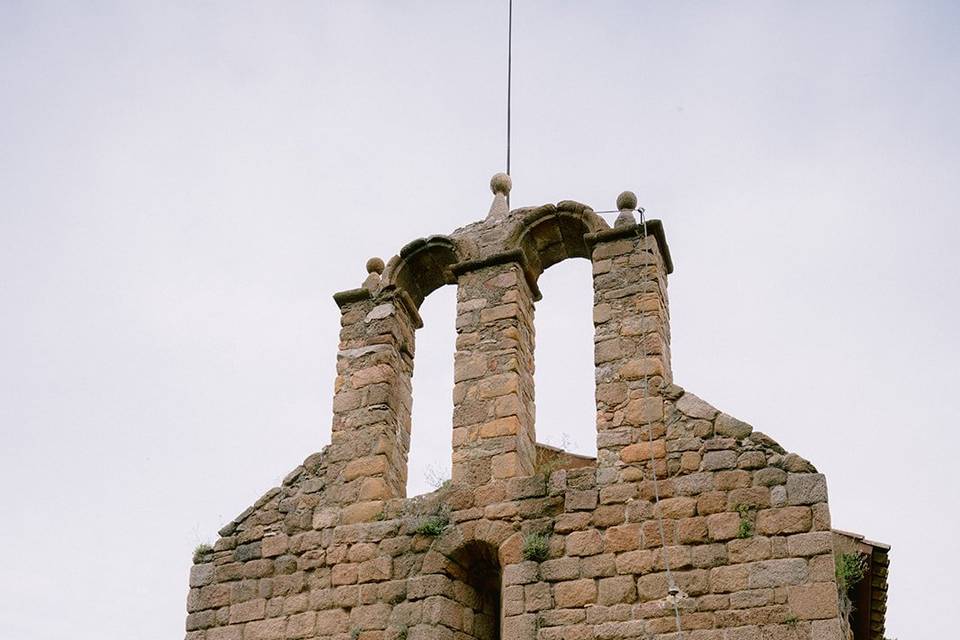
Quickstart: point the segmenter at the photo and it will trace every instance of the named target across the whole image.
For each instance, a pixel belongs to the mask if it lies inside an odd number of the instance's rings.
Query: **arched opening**
[[[435,235],[414,240],[406,245],[387,263],[383,278],[384,287],[396,289],[400,297],[417,310],[417,319],[423,326],[415,323],[416,343],[412,378],[410,382],[410,428],[406,458],[406,496],[414,496],[430,492],[440,487],[451,475],[450,430],[453,410],[449,386],[453,379],[453,354],[455,350],[456,287],[444,287],[457,282],[449,268],[459,261],[458,248],[448,236]]]
[[[535,378],[537,405],[536,432],[538,442],[583,456],[596,457],[596,407],[594,394],[593,289],[591,263],[584,259],[568,259],[551,267],[541,275],[538,283],[544,297],[536,305],[536,356]]]
[[[454,598],[463,607],[462,624],[463,638],[478,640],[499,640],[501,624],[501,597],[502,581],[501,570],[496,549],[487,543],[471,542],[460,548],[452,557],[455,564],[451,569],[458,574],[453,576],[460,588],[454,588]]]
[[[407,496],[416,496],[436,490],[451,476],[451,446],[450,427],[452,420],[451,384],[454,378],[453,369],[456,338],[456,286],[442,286],[425,298],[419,310],[424,326],[416,332],[416,352],[412,384],[413,393],[410,446],[408,462]]]

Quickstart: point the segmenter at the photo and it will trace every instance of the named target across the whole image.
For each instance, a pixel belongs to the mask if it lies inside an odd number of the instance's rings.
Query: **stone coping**
[[[591,246],[601,242],[607,242],[624,238],[629,238],[643,235],[643,224],[636,224],[613,228],[592,233],[585,234],[584,238]],[[646,222],[647,233],[654,236],[657,241],[664,263],[667,275],[673,273],[674,267],[661,220],[653,219]]]

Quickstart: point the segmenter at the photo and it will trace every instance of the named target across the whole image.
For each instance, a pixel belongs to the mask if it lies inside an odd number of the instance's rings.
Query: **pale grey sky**
[[[488,179],[504,165],[505,2],[57,2],[0,0],[0,479],[7,495],[0,531],[0,637],[15,639],[165,639],[182,635],[190,552],[328,440],[338,320],[331,293],[360,284],[368,256],[389,257],[412,238],[449,231],[483,216],[489,205]],[[888,636],[944,639],[956,630],[948,606],[960,598],[956,458],[960,303],[957,254],[960,144],[959,5],[947,2],[515,2],[514,206],[574,199],[608,210],[621,190],[634,189],[652,217],[662,218],[677,267],[670,284],[676,382],[812,460],[828,477],[834,525],[893,545]],[[538,313],[538,432],[541,439],[591,450],[593,426],[589,267],[577,260],[544,273]],[[426,466],[448,467],[454,291],[448,286],[427,299],[418,350],[411,493],[426,490]]]

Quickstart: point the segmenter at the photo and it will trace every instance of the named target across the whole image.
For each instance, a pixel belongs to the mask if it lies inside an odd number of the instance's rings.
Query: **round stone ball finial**
[[[617,209],[621,211],[626,210],[633,211],[637,209],[638,200],[636,194],[631,191],[623,191],[617,198],[616,205],[617,203]]]
[[[385,266],[384,262],[381,258],[377,257],[371,257],[366,263],[366,269],[369,274],[375,273],[379,275],[383,273]]]
[[[494,194],[498,194],[508,195],[512,187],[512,179],[506,174],[501,172],[496,174],[491,178],[490,185],[491,190]]]

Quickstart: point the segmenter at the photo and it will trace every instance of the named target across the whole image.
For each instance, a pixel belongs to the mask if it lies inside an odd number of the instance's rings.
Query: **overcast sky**
[[[191,551],[328,441],[339,314],[330,294],[360,285],[368,256],[388,258],[410,239],[449,231],[486,215],[489,177],[504,167],[505,2],[56,2],[0,0],[0,479],[6,495],[0,526],[0,636],[12,639],[165,639],[182,636]],[[957,254],[960,147],[960,9],[950,2],[515,2],[513,206],[575,199],[608,210],[621,190],[633,189],[652,217],[662,218],[677,269],[670,280],[675,381],[811,460],[828,478],[834,525],[893,545],[888,636],[946,639],[956,631],[949,607],[960,598],[957,403],[960,309]],[[594,449],[590,265],[581,259],[546,271],[537,312],[537,437],[587,453]],[[410,494],[449,473],[454,290],[446,286],[426,300],[418,346]]]

